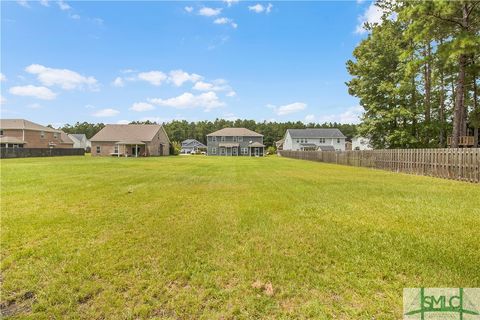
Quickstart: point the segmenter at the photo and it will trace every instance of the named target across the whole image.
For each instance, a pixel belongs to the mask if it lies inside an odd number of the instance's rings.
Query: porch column
[[[135,148],[135,157],[138,157],[138,148],[136,143]]]

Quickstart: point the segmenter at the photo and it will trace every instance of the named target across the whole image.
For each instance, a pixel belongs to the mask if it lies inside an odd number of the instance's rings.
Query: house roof
[[[193,139],[187,139],[183,141],[182,141],[181,145],[183,146],[181,147],[188,147],[192,146],[202,147],[206,147],[205,145],[197,140]]]
[[[128,141],[151,141],[157,133],[158,131],[162,129],[162,125],[148,124],[108,124],[89,140],[94,141],[109,142]]]
[[[89,139],[87,139],[85,134],[68,134],[69,137],[75,139],[79,141],[79,142],[83,140],[83,139],[87,140]]]
[[[206,135],[209,136],[237,136],[256,137],[263,137],[263,135],[248,129],[244,128],[224,128],[209,134]]]
[[[21,144],[25,144],[26,142],[20,139],[15,137],[3,136],[1,137],[0,138],[0,143],[4,143]]]
[[[21,129],[38,131],[53,132],[61,132],[61,131],[32,122],[24,119],[0,119],[0,128],[3,129]]]
[[[287,129],[287,133],[290,133],[291,138],[346,138],[340,130],[335,128],[328,128],[330,129],[323,128],[319,129],[315,129],[311,128],[313,129]]]
[[[325,146],[320,146],[317,148],[321,151],[335,151],[335,148],[331,145],[327,145]]]
[[[60,136],[62,145],[63,144],[74,144],[74,143],[70,138],[65,132],[61,131],[61,135]]]
[[[276,142],[276,146],[280,146],[283,145],[283,144],[285,140],[286,139],[281,139],[277,141]]]
[[[266,146],[258,142],[254,142],[248,145],[251,147],[264,147]]]

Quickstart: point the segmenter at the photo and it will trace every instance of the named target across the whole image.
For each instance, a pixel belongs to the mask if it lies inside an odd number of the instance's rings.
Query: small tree
[[[171,151],[170,149],[172,155],[179,155],[181,150],[181,144],[177,141],[172,141],[170,147]]]
[[[268,154],[275,154],[276,152],[276,148],[273,146],[269,146],[267,149]]]

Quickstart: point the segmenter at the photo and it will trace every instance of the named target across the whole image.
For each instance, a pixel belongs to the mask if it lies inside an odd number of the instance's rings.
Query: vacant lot
[[[480,240],[480,187],[474,184],[281,158],[228,158],[195,156],[140,159],[73,157],[2,160],[1,165],[1,194],[2,312],[17,318],[102,318],[219,319],[298,318],[389,319],[401,317],[403,287],[471,287],[480,285]]]

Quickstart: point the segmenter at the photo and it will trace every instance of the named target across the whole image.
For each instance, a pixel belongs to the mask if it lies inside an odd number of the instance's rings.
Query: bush
[[[172,141],[170,145],[170,153],[173,155],[179,155],[181,150],[181,144],[177,141]]]
[[[271,146],[267,148],[267,152],[269,155],[273,155],[276,154],[276,147],[272,146]]]

